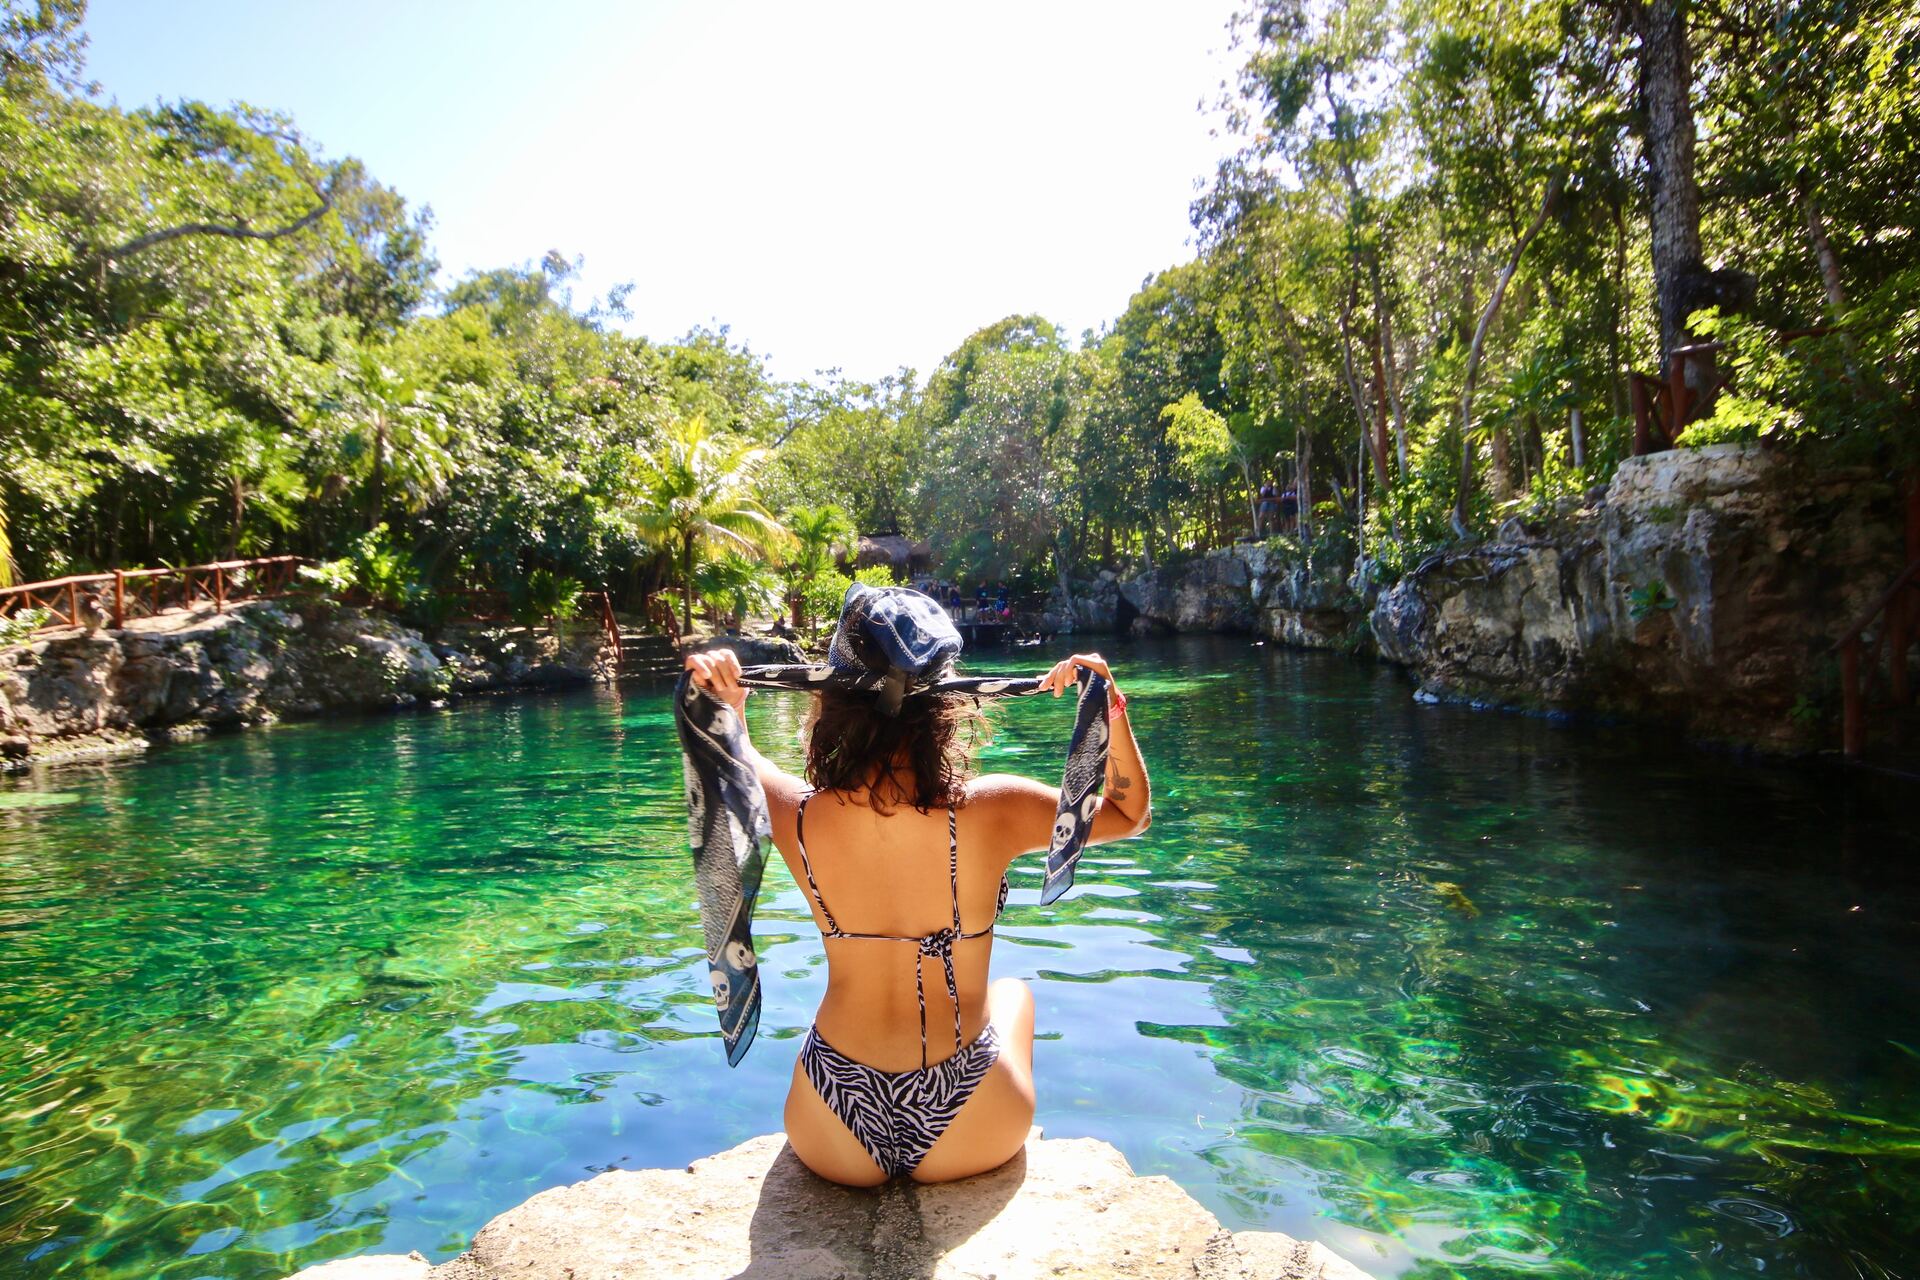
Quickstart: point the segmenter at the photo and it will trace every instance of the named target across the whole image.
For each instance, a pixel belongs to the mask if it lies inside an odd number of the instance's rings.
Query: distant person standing
[[[1283,530],[1290,532],[1297,527],[1299,508],[1298,496],[1294,487],[1289,485],[1280,498],[1280,517]]]
[[[1279,531],[1282,505],[1274,486],[1270,481],[1262,484],[1258,492],[1255,532],[1257,538],[1268,537]]]

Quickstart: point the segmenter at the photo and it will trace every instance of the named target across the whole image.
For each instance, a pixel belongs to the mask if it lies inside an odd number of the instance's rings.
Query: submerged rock
[[[820,1180],[803,1167],[779,1134],[761,1137],[680,1170],[617,1171],[541,1193],[483,1226],[467,1252],[439,1266],[392,1255],[336,1261],[299,1272],[298,1280],[627,1280],[639,1277],[823,1280],[838,1277],[928,1277],[937,1280],[1100,1277],[1185,1278],[1189,1280],[1367,1280],[1365,1274],[1321,1246],[1270,1232],[1230,1232],[1167,1177],[1136,1177],[1114,1147],[1092,1139],[1042,1140],[1035,1135],[1021,1154],[1000,1168],[961,1182],[933,1185],[900,1182],[875,1190],[851,1190]]]

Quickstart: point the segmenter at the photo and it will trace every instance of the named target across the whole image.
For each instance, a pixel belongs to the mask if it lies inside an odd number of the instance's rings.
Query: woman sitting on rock
[[[994,924],[1006,902],[1008,866],[1023,854],[1066,849],[1133,836],[1148,827],[1150,808],[1146,771],[1109,669],[1098,655],[1075,655],[1037,680],[956,679],[951,668],[961,640],[940,604],[916,591],[855,586],[848,594],[827,667],[798,669],[821,684],[810,720],[804,779],[786,773],[745,742],[742,712],[749,683],[788,688],[722,650],[689,656],[683,702],[697,689],[731,707],[735,716],[683,719],[682,741],[720,743],[757,773],[774,842],[805,893],[829,957],[827,990],[799,1054],[785,1108],[785,1130],[798,1157],[817,1174],[840,1183],[866,1187],[903,1174],[926,1183],[962,1178],[996,1167],[1021,1150],[1035,1113],[1032,1071],[1033,997],[1020,979],[988,980]],[[1101,692],[1102,716],[1082,705],[1074,743],[1107,748],[1104,796],[1099,763],[1077,791],[1069,763],[1069,800],[1042,782],[1010,774],[969,777],[981,697],[1043,691],[1059,696],[1082,682]],[[725,1024],[742,980],[758,987],[751,947],[735,942],[746,969],[715,967],[715,990]],[[696,847],[707,804],[695,782]],[[1048,890],[1057,894],[1072,877],[1070,865]],[[716,893],[703,882],[703,910]],[[723,841],[727,825],[705,827]]]

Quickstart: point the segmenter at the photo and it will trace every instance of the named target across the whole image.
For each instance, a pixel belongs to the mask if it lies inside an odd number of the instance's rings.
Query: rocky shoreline
[[[1224,548],[1125,578],[1106,571],[1055,596],[1025,627],[1051,633],[1221,632],[1255,635],[1285,646],[1375,655],[1412,671],[1421,700],[1618,717],[1672,726],[1691,739],[1788,755],[1837,742],[1838,672],[1832,642],[1901,567],[1901,510],[1890,479],[1861,470],[1808,473],[1785,456],[1750,446],[1718,446],[1626,460],[1606,487],[1536,523],[1509,521],[1493,540],[1438,553],[1384,590],[1353,579],[1345,558],[1310,559],[1281,541]],[[381,613],[318,601],[277,600],[134,621],[125,630],[56,630],[0,652],[0,766],[143,749],[151,742],[212,729],[345,710],[400,708],[485,692],[576,685],[614,677],[614,662],[597,627],[581,624],[563,637],[524,627],[452,626],[434,642]],[[742,654],[745,661],[797,661],[790,642],[717,639],[711,643],[775,646]]]
[[[1435,555],[1384,591],[1345,580],[1351,565],[1305,563],[1279,544],[1243,544],[1123,580],[1106,573],[1052,603],[1049,618],[1063,629],[1244,633],[1298,647],[1370,653],[1413,672],[1421,700],[1627,718],[1672,726],[1693,740],[1790,755],[1837,744],[1838,671],[1831,644],[1901,568],[1901,512],[1893,483],[1863,469],[1809,473],[1783,455],[1750,446],[1730,445],[1662,453],[1623,461],[1610,484],[1542,522],[1509,521],[1491,541]]]
[[[557,637],[545,629],[473,624],[449,626],[435,642],[379,612],[317,601],[259,600],[235,604],[224,610],[173,611],[117,629],[48,631],[0,653],[0,763],[10,766],[142,751],[152,743],[219,729],[350,710],[401,709],[490,692],[575,686],[612,678],[612,660],[599,627],[582,625]]]

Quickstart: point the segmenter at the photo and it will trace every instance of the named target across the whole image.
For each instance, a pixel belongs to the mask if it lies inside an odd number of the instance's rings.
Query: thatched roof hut
[[[898,573],[908,575],[924,571],[931,565],[931,546],[925,541],[910,541],[905,536],[895,533],[874,535],[863,534],[859,536],[853,559],[854,568],[865,568],[882,565],[892,568]]]

